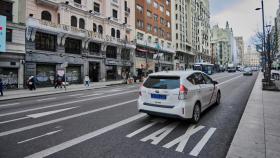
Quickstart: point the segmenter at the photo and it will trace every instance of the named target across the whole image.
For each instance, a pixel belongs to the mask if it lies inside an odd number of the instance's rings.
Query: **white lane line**
[[[218,84],[218,85],[222,85],[226,83],[236,79],[242,76],[242,75],[235,77],[229,80],[227,80]]]
[[[70,97],[81,96],[85,94],[82,93],[78,94],[69,95]]]
[[[3,124],[17,121],[29,118],[30,117],[21,117],[23,118],[19,118],[5,121],[0,122],[0,124]]]
[[[32,114],[28,115],[25,117],[14,119],[0,122],[0,124],[3,124],[17,121],[29,118],[34,118],[32,119],[43,117],[49,115],[50,115],[64,111],[76,108],[79,108],[77,107],[70,107],[72,108],[68,108],[57,110],[45,112]]]
[[[120,106],[126,105],[127,104],[132,103],[137,101],[137,99],[133,99],[135,100],[131,100],[124,102],[100,108],[89,111],[76,114],[60,118],[44,122],[32,125],[26,126],[21,128],[15,129],[8,131],[2,132],[0,133],[0,137],[24,131],[39,127],[55,123],[71,119],[90,114],[105,110]]]
[[[15,103],[11,103],[0,105],[0,107],[4,107],[9,106],[17,105],[21,104],[17,102]]]
[[[58,98],[55,97],[51,97],[51,98],[40,99],[36,100],[40,102],[43,101],[54,100]]]
[[[48,156],[58,152],[66,149],[83,142],[98,136],[105,133],[113,130],[117,128],[132,122],[145,116],[147,115],[145,114],[139,114],[118,122],[105,127],[92,132],[81,136],[65,142],[60,144],[46,149],[28,156],[24,158],[40,158]]]
[[[40,113],[38,113],[27,115],[27,117],[32,118],[38,118],[43,117],[48,115],[52,115],[53,114],[58,113],[69,110],[76,108],[78,108],[78,106],[76,107],[74,107],[62,109],[51,111],[44,112]]]
[[[42,135],[38,136],[28,139],[27,139],[23,141],[17,142],[17,144],[20,144],[28,142],[32,140],[33,140],[47,136],[49,136],[62,131],[62,129],[60,130],[58,130],[47,133]]]
[[[97,94],[93,94],[82,96],[79,97],[82,98],[94,96],[103,95],[105,93],[95,93]]]
[[[205,146],[208,141],[214,133],[216,129],[217,128],[210,128],[200,141],[198,143],[189,154],[193,156],[198,156],[203,147]]]
[[[106,95],[101,96],[93,98],[89,98],[73,101],[61,103],[51,105],[42,107],[35,108],[24,110],[13,112],[8,113],[0,114],[0,117],[11,115],[22,113],[38,110],[50,108],[55,107],[71,104],[83,102],[91,100],[94,100],[108,97],[120,95],[134,92],[138,92],[138,90],[134,90],[130,91],[127,91],[119,93],[112,94]]]

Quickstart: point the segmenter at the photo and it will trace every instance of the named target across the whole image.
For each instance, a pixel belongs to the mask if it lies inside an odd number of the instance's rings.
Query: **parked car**
[[[195,71],[192,70],[188,71],[177,71],[161,72],[150,74],[141,87],[140,87],[138,103],[138,110],[147,114],[152,115],[164,116],[187,119],[191,119],[195,123],[199,122],[201,112],[202,112],[209,107],[214,104],[220,105],[221,93],[220,89],[218,86],[218,82],[214,81],[206,74],[200,71]]]
[[[253,74],[253,72],[251,68],[249,67],[248,67],[244,69],[243,75],[246,76],[252,76]]]

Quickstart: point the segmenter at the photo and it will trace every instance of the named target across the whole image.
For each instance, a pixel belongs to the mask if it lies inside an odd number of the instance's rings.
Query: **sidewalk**
[[[53,87],[46,87],[44,88],[37,88],[35,91],[31,91],[27,89],[15,90],[4,91],[4,95],[2,98],[0,95],[0,101],[3,100],[8,100],[12,99],[29,97],[45,95],[61,93],[64,93],[66,89],[62,88],[56,88],[56,89]],[[105,87],[114,85],[121,84],[123,83],[123,79],[119,81],[100,82],[92,83],[91,82],[90,87],[85,87],[84,84],[80,84],[67,86],[66,91],[67,92],[79,91],[83,90],[92,89],[104,88]]]
[[[238,127],[227,155],[227,158],[280,158],[280,92],[262,91],[262,87],[261,82],[263,75],[262,73],[259,73],[258,77],[249,99],[245,110],[241,119]]]

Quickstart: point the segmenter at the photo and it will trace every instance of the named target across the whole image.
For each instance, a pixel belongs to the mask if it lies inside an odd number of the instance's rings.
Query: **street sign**
[[[0,14],[0,52],[6,52],[6,16],[1,16]]]

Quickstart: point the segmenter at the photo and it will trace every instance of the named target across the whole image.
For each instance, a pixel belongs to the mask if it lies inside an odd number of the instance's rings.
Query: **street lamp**
[[[263,50],[262,57],[263,55],[266,59],[265,46],[265,31],[264,16],[264,4],[263,0],[261,0],[261,8],[257,8],[254,10],[258,10],[256,11],[261,10],[262,10],[262,17],[263,31],[263,41],[262,52]],[[262,62],[263,68],[264,71],[264,68],[266,73],[266,62],[265,60],[263,64]]]

